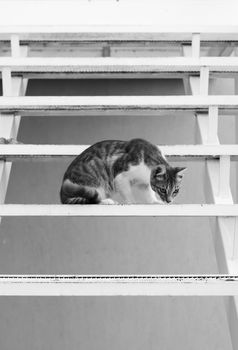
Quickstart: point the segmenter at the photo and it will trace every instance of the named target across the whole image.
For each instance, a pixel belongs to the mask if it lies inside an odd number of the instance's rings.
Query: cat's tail
[[[94,188],[87,186],[80,185],[73,183],[69,180],[68,179],[63,182],[60,193],[61,204],[97,204],[101,202],[101,199],[97,190]]]

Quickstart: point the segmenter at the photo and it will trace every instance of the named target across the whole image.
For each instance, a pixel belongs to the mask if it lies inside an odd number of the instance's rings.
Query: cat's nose
[[[167,201],[166,199],[167,203],[171,203],[172,201],[172,199],[171,198],[167,198]]]

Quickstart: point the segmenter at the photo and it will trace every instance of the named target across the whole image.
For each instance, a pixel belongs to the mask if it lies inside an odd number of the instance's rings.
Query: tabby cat
[[[64,176],[60,194],[62,204],[109,204],[120,203],[124,204],[137,203],[154,203],[163,204],[172,202],[175,196],[178,194],[185,167],[172,167],[162,154],[158,147],[143,139],[133,139],[129,141],[109,140],[98,142],[87,149],[74,160],[69,166]]]

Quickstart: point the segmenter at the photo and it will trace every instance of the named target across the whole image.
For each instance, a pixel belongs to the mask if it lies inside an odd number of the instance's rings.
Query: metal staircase
[[[41,116],[45,117],[65,115],[114,115],[119,117],[126,112],[127,116],[153,115],[163,118],[165,110],[175,114],[178,110],[193,111],[200,144],[194,145],[166,146],[160,147],[168,158],[173,161],[182,160],[188,162],[195,159],[204,161],[206,165],[205,193],[208,204],[191,204],[163,206],[151,205],[99,206],[45,205],[38,204],[30,205],[4,204],[11,168],[11,162],[17,160],[21,161],[55,157],[59,158],[75,156],[85,149],[86,145],[30,145],[24,144],[0,145],[0,216],[182,216],[207,216],[216,218],[215,226],[212,225],[215,252],[221,275],[173,275],[88,276],[59,275],[55,276],[41,275],[0,275],[0,295],[155,295],[211,295],[230,296],[225,302],[233,347],[238,350],[238,205],[233,202],[230,185],[230,162],[238,160],[238,145],[221,145],[218,138],[219,115],[233,115],[237,113],[238,105],[238,96],[208,96],[210,78],[227,77],[237,79],[238,67],[238,58],[234,56],[235,46],[238,40],[238,33],[231,28],[219,28],[191,31],[183,30],[163,32],[140,28],[136,28],[125,31],[119,28],[82,31],[78,28],[9,28],[1,27],[0,32],[0,69],[2,77],[3,94],[0,98],[0,137],[16,139],[20,121],[25,116]],[[71,78],[141,78],[178,77],[184,79],[185,91],[192,94],[188,96],[137,96],[59,97],[47,96],[25,97],[28,78]],[[102,57],[56,57],[71,48],[75,55],[87,47],[96,48]],[[115,57],[122,48],[143,52],[145,57]],[[169,49],[172,44],[174,56],[178,52],[181,57],[150,57],[146,52],[152,50],[154,56]]]

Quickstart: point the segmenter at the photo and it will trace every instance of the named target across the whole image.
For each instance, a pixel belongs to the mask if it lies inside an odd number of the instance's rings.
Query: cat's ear
[[[175,171],[177,175],[177,178],[180,180],[183,178],[184,174],[187,169],[186,167],[175,167]]]
[[[156,179],[161,180],[164,178],[164,174],[166,173],[166,166],[163,164],[160,165],[156,167],[156,171],[155,175]]]

